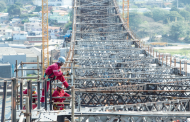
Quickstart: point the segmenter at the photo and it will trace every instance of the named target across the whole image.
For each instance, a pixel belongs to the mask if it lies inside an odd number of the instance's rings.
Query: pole
[[[27,92],[29,97],[29,111],[31,114],[32,106],[32,86],[31,79],[28,83],[28,88]],[[30,115],[30,121],[32,122],[31,117]]]
[[[30,109],[29,105],[30,107],[29,102],[29,97],[26,97],[25,101],[26,99],[26,115],[27,113],[26,118],[26,122],[31,122],[30,119],[29,112],[30,114]]]
[[[44,84],[45,86],[44,91],[45,103],[45,110],[47,110],[47,81],[45,80]]]
[[[37,94],[38,99],[37,97],[38,104],[37,102],[37,108],[40,109],[40,81],[38,81],[37,84],[37,91],[38,89],[37,93],[38,95]]]
[[[1,122],[5,122],[5,108],[6,104],[7,90],[7,81],[4,81],[3,94],[3,98],[2,109],[1,118]]]
[[[21,80],[20,85],[20,110],[24,109],[23,108],[23,82]]]
[[[16,94],[17,96],[16,89],[16,79],[15,77],[12,81],[12,122],[16,122]]]
[[[20,83],[20,110],[24,109],[23,108],[23,78]],[[21,60],[21,69],[23,69],[23,63]],[[21,77],[23,77],[23,70],[21,72]]]
[[[52,110],[52,81],[50,79],[50,110]]]
[[[74,116],[75,102],[75,93],[74,86],[72,86],[72,106],[71,115],[72,113],[71,118],[71,122],[75,122]]]
[[[18,71],[17,64],[18,66],[18,61],[16,59],[16,78],[18,78]],[[17,94],[16,98],[16,102],[18,102],[19,99]],[[19,109],[19,105],[17,103],[17,109]],[[18,86],[16,89],[17,91],[16,92],[18,93]],[[16,85],[18,85],[18,82],[16,82]]]

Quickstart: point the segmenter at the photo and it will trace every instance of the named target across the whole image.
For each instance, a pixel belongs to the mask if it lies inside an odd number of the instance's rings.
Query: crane
[[[122,16],[124,20],[127,20],[127,27],[129,30],[129,0],[123,0],[122,4],[123,2],[122,9]],[[125,17],[125,13],[127,13],[127,18]],[[128,40],[128,35],[127,38]]]
[[[42,74],[44,74],[45,70],[49,65],[49,45],[48,30],[48,0],[42,0],[42,63],[43,61],[42,66]],[[48,50],[45,50],[46,49]]]

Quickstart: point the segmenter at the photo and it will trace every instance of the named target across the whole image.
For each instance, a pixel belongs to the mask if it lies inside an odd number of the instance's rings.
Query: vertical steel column
[[[166,67],[167,65],[167,55],[166,57]]]
[[[73,87],[73,85],[74,84],[73,81],[74,81],[73,78],[73,61],[71,64],[71,77],[72,83],[71,83]]]
[[[30,115],[31,113],[32,107],[32,85],[31,81],[32,80],[28,81],[28,87],[27,91],[29,98],[29,109]],[[30,122],[33,121],[31,119],[31,115],[30,116]]]
[[[2,108],[1,118],[1,122],[5,122],[5,108],[6,104],[7,90],[7,81],[4,81],[3,93],[3,97]]]
[[[181,74],[181,59],[180,61],[180,76]]]
[[[23,108],[23,82],[21,80],[20,85],[20,110],[24,109]]]
[[[40,109],[40,78],[39,73],[40,69],[39,64],[39,56],[37,56],[37,66],[38,72],[38,76],[37,89],[37,102],[38,100],[37,104],[37,108]]]
[[[170,56],[170,68],[172,64],[172,56]]]
[[[30,110],[29,99],[28,95],[25,100],[26,100],[26,115],[27,113],[26,118],[26,122],[31,122],[31,117],[29,116]]]
[[[52,81],[50,79],[50,110],[52,110]]]
[[[21,80],[20,85],[20,110],[24,109],[23,108],[23,80]],[[21,73],[21,77],[23,77],[23,62],[21,60],[21,69],[22,69]]]
[[[38,104],[37,102],[37,108],[40,109],[40,81],[38,81],[37,84],[37,91],[38,89],[37,93],[38,95],[37,94],[38,99],[37,97]]]
[[[75,122],[74,116],[75,104],[75,93],[74,86],[70,87],[72,88],[72,103],[71,116],[71,122]]]
[[[47,81],[45,79],[44,86],[45,86],[44,91],[45,103],[45,110],[47,110]]]
[[[15,66],[16,70],[16,78],[18,78],[18,71],[17,64],[18,66],[18,61],[16,59],[16,68]],[[19,99],[17,94],[16,97],[16,101],[17,109],[19,109],[18,101]],[[16,87],[16,91],[18,94],[18,87]],[[15,81],[17,81],[16,84],[17,86],[18,84],[18,80]]]
[[[43,60],[42,59],[43,55],[43,51],[41,49],[41,81],[43,78],[43,74],[44,76],[43,71],[43,67],[42,69],[43,65]]]
[[[176,57],[174,60],[174,65],[176,68]]]
[[[17,96],[16,89],[16,79],[15,77],[12,81],[12,110],[11,115],[12,113],[12,119],[11,117],[12,121],[12,122],[16,122],[16,94]]]
[[[162,67],[163,65],[163,55],[165,54],[162,54]]]
[[[187,61],[184,63],[186,64],[185,69],[185,74],[187,77]]]
[[[51,49],[51,53],[50,64],[51,66],[53,63],[53,51]]]

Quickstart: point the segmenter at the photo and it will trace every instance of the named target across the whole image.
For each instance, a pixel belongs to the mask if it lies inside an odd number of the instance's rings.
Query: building
[[[9,17],[8,13],[0,13],[0,23],[4,23],[4,22],[8,21]]]
[[[42,31],[42,26],[41,22],[36,22],[32,23],[24,23],[24,31],[28,32],[33,31]]]
[[[5,31],[5,35],[6,39],[12,38],[13,37],[13,33],[12,29],[8,29]]]
[[[5,78],[11,78],[11,64],[9,63],[0,63],[0,69],[4,69],[2,70],[0,70],[0,77]],[[1,83],[0,85],[2,85]]]
[[[13,41],[26,41],[27,39],[27,32],[23,31],[13,31]]]
[[[53,12],[53,13],[50,17],[51,20],[54,20],[58,22],[56,23],[67,23],[70,19],[70,17],[67,11],[60,10],[56,10],[54,11]]]
[[[34,36],[27,36],[27,41],[30,43],[42,43],[42,35],[38,35]]]
[[[60,27],[55,27],[49,26],[48,29],[49,35],[51,38],[52,39],[57,39],[58,35],[59,37]]]
[[[21,23],[21,19],[19,18],[14,18],[9,22],[12,24],[16,24]]]

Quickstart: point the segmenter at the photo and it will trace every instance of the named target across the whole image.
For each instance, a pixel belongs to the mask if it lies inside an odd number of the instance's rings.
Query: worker
[[[65,58],[63,57],[59,57],[58,62],[51,65],[46,69],[44,76],[44,79],[46,76],[47,84],[47,92],[49,88],[50,81],[56,80],[60,80],[67,89],[68,90],[72,89],[71,88],[65,79],[63,75],[64,75],[60,69],[61,67],[65,62]],[[42,96],[40,102],[41,102],[41,106],[44,107],[45,103],[44,105],[45,100],[44,95],[44,87],[42,91]]]
[[[65,97],[63,96],[68,97],[70,97],[70,95],[63,90],[62,85],[57,85],[57,89],[53,92],[52,97],[52,101],[57,102],[64,103],[62,102],[66,99],[64,98],[53,98],[56,97]],[[63,110],[64,106],[64,104],[53,104],[53,109],[56,110]]]
[[[36,94],[35,96],[31,96],[36,98],[32,98],[32,103],[36,103],[34,104],[32,104],[32,108],[35,109],[37,107],[36,100],[37,102],[37,97],[36,87],[34,86],[32,86],[32,94]],[[24,92],[23,90],[23,94],[27,94],[27,88]],[[26,109],[24,105],[23,110],[25,110]]]

